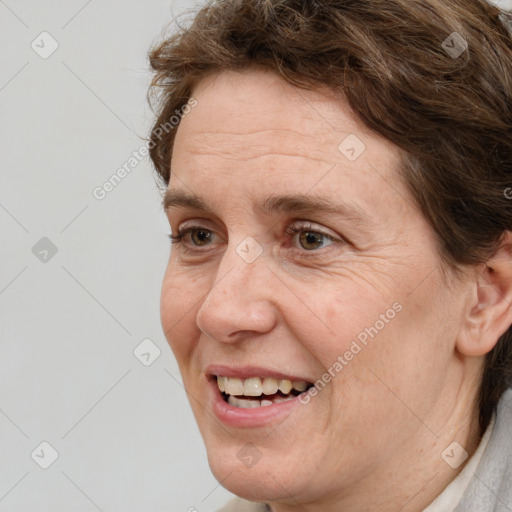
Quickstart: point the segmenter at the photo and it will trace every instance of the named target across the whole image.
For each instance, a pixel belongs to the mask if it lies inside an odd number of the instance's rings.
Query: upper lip
[[[231,366],[220,364],[207,365],[205,372],[207,376],[220,376],[244,379],[254,377],[272,378],[280,380],[300,381],[313,382],[313,380],[302,376],[287,374],[281,372],[274,369],[257,366]]]

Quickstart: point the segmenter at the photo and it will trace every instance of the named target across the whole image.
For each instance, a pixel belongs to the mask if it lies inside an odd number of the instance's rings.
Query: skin
[[[464,269],[457,278],[442,266],[433,230],[418,210],[397,171],[400,153],[396,147],[365,128],[342,101],[327,90],[304,91],[291,86],[270,72],[253,69],[239,73],[221,72],[200,82],[193,93],[198,105],[181,121],[174,144],[169,189],[193,193],[204,200],[212,212],[188,207],[173,207],[166,210],[173,234],[193,221],[212,235],[204,247],[190,234],[172,248],[161,296],[162,326],[177,360],[197,423],[205,443],[212,472],[228,490],[246,499],[270,503],[273,511],[420,511],[430,503],[463,468],[452,469],[441,457],[443,450],[455,440],[471,455],[479,442],[477,411],[474,405],[484,355],[512,320],[502,298],[510,298],[510,276],[497,265],[493,274],[484,266]],[[214,417],[206,392],[205,368],[208,364],[257,365],[317,381],[350,347],[352,341],[398,302],[402,309],[308,404],[297,407],[282,423],[266,427],[237,428],[223,425]],[[262,213],[255,206],[272,194],[302,194],[342,201],[361,210],[367,218],[363,223],[352,216],[318,212]],[[355,134],[367,148],[355,161],[349,161],[337,148],[349,134]],[[304,231],[325,233],[319,244],[302,246],[300,236],[286,234],[286,228],[299,219]],[[235,249],[249,235],[261,246],[263,253],[249,265]],[[262,454],[255,466],[247,468],[236,454],[249,441]]]

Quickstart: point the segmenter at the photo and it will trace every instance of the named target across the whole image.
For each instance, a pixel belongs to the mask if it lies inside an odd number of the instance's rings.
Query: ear
[[[512,232],[507,231],[503,237],[494,255],[486,263],[479,266],[475,279],[475,287],[468,308],[464,330],[458,338],[457,343],[457,349],[463,354],[469,356],[483,356],[493,349],[501,335],[507,331],[512,323]]]

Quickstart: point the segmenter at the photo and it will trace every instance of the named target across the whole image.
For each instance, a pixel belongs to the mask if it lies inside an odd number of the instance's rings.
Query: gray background
[[[148,158],[143,160],[101,201],[92,194],[142,146],[153,118],[145,100],[150,77],[146,57],[148,47],[158,39],[164,27],[195,2],[162,1],[0,0],[0,125],[1,157],[0,188],[0,337],[0,511],[145,511],[211,511],[231,497],[213,478],[207,464],[205,451],[180,382],[177,366],[161,330],[159,315],[160,286],[169,252],[168,229]],[[147,367],[133,355],[134,348],[148,337],[155,346],[141,360],[151,363],[157,346],[162,354]],[[40,52],[48,52],[55,43],[40,32],[47,31],[60,46],[46,59],[31,48],[32,40]],[[39,444],[46,440],[60,455],[48,469],[40,468],[52,460],[52,450]],[[58,248],[54,256],[47,242],[38,242],[45,236]]]
[[[231,496],[220,487],[208,470],[205,451],[183,390],[175,362],[159,325],[159,290],[169,252],[168,229],[148,158],[143,160],[101,201],[91,194],[142,147],[152,119],[145,97],[150,78],[145,53],[167,24],[196,2],[186,1],[0,0],[0,135],[1,144],[0,201],[0,337],[0,512],[113,511],[213,511]],[[500,6],[512,9],[512,0],[501,0]],[[139,352],[138,360],[133,351],[146,339]]]

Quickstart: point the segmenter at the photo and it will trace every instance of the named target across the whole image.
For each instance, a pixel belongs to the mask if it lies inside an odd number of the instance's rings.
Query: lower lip
[[[292,412],[300,403],[299,396],[279,403],[249,409],[234,407],[225,401],[219,389],[215,379],[208,379],[210,391],[212,398],[214,415],[225,424],[236,427],[255,427],[266,426],[281,419]]]

